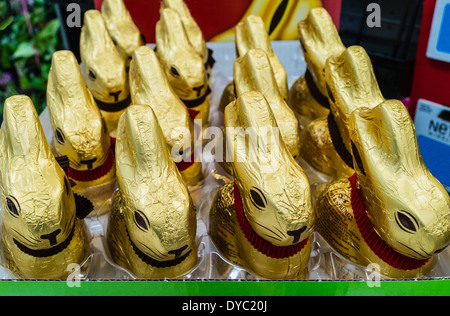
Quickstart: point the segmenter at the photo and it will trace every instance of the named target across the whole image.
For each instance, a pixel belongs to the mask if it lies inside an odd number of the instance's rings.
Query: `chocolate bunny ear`
[[[250,15],[243,21],[237,24],[236,29],[236,38],[235,38],[237,53],[238,57],[242,57],[251,49],[259,48],[265,51],[269,59],[273,69],[278,87],[280,93],[283,99],[287,100],[288,91],[287,76],[285,69],[275,54],[272,47],[264,22],[260,16]]]
[[[159,180],[170,174],[178,172],[175,164],[172,159],[162,131],[155,114],[151,107],[147,105],[134,105],[127,109],[124,113],[119,121],[118,133],[116,141],[116,157],[117,175],[119,183],[131,182],[135,182],[139,179],[150,179]]]
[[[145,44],[142,39],[140,31],[134,23],[123,1],[124,0],[104,0],[101,8],[101,12],[109,32],[119,52],[124,59],[131,60],[132,52],[140,46]]]
[[[345,46],[343,45],[337,30],[330,16],[326,10],[322,8],[313,8],[306,18],[298,23],[298,28],[299,38],[304,57],[307,63],[308,69],[312,76],[315,84],[322,94],[326,96],[327,94],[323,72],[327,59],[332,56],[339,55],[345,50]]]
[[[279,91],[273,69],[265,50],[257,48],[248,50],[246,54],[235,61],[234,66],[234,80],[237,97],[246,92],[254,91],[258,91],[262,93],[268,102],[277,122],[277,124],[280,129],[281,135],[288,149],[294,158],[299,157],[299,130],[298,121],[295,115],[281,95]]]
[[[146,46],[142,46],[135,51],[133,55],[133,59],[130,66],[130,81],[132,104],[146,104],[151,106],[157,118],[165,137],[167,144],[171,147],[182,142],[184,148],[191,147],[191,139],[183,139],[181,133],[173,133],[177,129],[181,128],[187,131],[191,131],[193,136],[193,128],[190,116],[185,106],[174,92],[167,79],[156,55],[150,47]]]
[[[327,61],[325,67],[326,87],[330,105],[331,113],[336,124],[343,142],[348,152],[351,152],[351,147],[348,126],[351,113],[356,109],[362,107],[367,107],[372,108],[385,101],[379,87],[374,72],[370,58],[362,46],[351,46],[340,55],[331,57]]]
[[[228,105],[225,110],[225,120],[227,144],[235,170],[242,168],[250,170],[255,174],[275,172],[282,168],[288,168],[294,161],[282,138],[274,115],[262,93],[255,91],[243,93],[236,101]]]
[[[156,34],[158,51],[158,55],[164,55],[168,54],[172,51],[177,50],[184,50],[189,49],[195,50],[190,41],[187,35],[181,18],[177,11],[173,9],[169,8],[161,9],[161,15],[160,19],[157,23],[156,30]]]
[[[40,123],[39,117],[32,101],[28,96],[22,95],[17,95],[7,98],[4,105],[4,127],[6,148],[9,158],[20,157],[25,160],[32,160],[37,161],[41,158],[55,160],[46,139],[44,132]]]
[[[381,178],[382,175],[389,176],[404,172],[413,174],[422,173],[427,170],[423,162],[420,152],[413,123],[405,107],[400,101],[394,100],[389,100],[377,106],[372,109],[368,108],[361,108],[352,113],[350,121],[350,132],[353,148],[356,152],[356,156],[361,158],[356,160],[358,165],[364,167],[364,172],[368,176],[379,174],[374,178]],[[379,175],[380,170],[390,170],[389,174],[382,171]]]
[[[197,51],[205,61],[208,57],[208,49],[202,32],[200,28],[196,22],[193,18],[188,8],[183,0],[163,0],[161,3],[161,10],[168,8],[176,10],[178,13],[184,26],[185,30],[190,42]]]

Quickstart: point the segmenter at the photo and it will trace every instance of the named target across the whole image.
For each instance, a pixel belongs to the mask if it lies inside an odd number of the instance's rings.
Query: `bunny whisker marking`
[[[282,240],[282,237],[278,234],[272,230],[265,226],[257,222],[255,222],[256,224],[265,229],[269,231],[275,235],[280,239],[278,240]]]
[[[154,254],[157,258],[162,259],[163,259],[167,256],[164,256],[162,253],[161,255],[157,253],[152,249],[143,243],[141,242],[139,242],[140,244]],[[159,250],[158,252],[160,253]]]

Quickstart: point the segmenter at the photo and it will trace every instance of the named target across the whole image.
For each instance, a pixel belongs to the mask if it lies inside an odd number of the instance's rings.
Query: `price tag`
[[[432,174],[445,186],[446,190],[450,193],[450,107],[448,107],[425,100],[420,99],[417,106],[415,118],[415,126],[420,150],[426,165]]]

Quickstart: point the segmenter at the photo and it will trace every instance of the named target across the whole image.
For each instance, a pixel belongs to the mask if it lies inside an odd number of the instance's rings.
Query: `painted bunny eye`
[[[56,128],[55,133],[56,140],[61,144],[64,144],[65,142],[65,138],[64,134],[60,128],[58,128],[60,127]]]
[[[149,223],[147,218],[145,214],[142,212],[138,210],[134,212],[134,221],[135,223],[141,230],[146,231],[149,229]]]
[[[177,77],[181,75],[179,74],[178,70],[174,67],[172,66],[170,69],[172,74],[175,76],[177,76]]]
[[[95,73],[91,70],[89,70],[89,78],[93,80],[96,80],[96,76]]]
[[[399,227],[403,230],[409,233],[413,233],[417,232],[419,226],[417,221],[412,215],[405,211],[398,211],[396,214],[396,222]]]
[[[18,202],[13,196],[8,196],[10,197],[6,197],[6,204],[8,212],[15,217],[17,217],[19,216],[20,206]]]
[[[257,208],[261,210],[263,210],[267,205],[267,200],[261,190],[255,187],[252,187],[250,190],[250,199],[253,205]]]

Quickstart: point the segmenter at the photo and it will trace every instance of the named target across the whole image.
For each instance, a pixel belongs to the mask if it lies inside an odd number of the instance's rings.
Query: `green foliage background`
[[[53,52],[64,48],[59,35],[60,22],[56,17],[53,5],[49,1],[39,0],[27,0],[31,24],[33,28],[33,34],[29,33],[25,17],[20,9],[18,13],[17,7],[22,8],[20,1],[12,0],[0,0],[0,59],[1,63],[0,72],[0,122],[3,117],[3,105],[6,98],[18,94],[26,94],[32,99],[38,113],[41,113],[46,106],[46,86]],[[36,62],[35,52],[38,54],[41,65]]]

